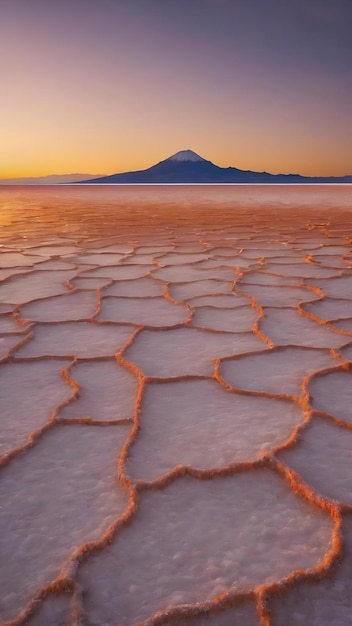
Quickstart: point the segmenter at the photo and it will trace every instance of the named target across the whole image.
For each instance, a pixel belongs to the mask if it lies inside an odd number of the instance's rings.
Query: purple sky
[[[1,109],[0,177],[40,175],[78,171],[107,173],[147,167],[181,149],[191,148],[219,165],[270,171],[327,175],[352,173],[352,0],[344,0],[140,0],[0,0]]]

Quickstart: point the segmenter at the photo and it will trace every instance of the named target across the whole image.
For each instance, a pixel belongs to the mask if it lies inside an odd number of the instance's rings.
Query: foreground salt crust
[[[78,362],[69,370],[69,375],[73,382],[79,385],[79,392],[74,401],[62,408],[59,412],[59,417],[70,418],[87,418],[100,421],[114,421],[120,419],[132,419],[134,411],[138,383],[135,377],[118,364],[115,360],[107,361]]]
[[[167,623],[167,626],[172,626],[176,624],[180,626],[239,626],[243,625],[250,626],[258,626],[258,616],[253,602],[245,601],[235,607],[214,613],[215,614],[204,613],[199,616],[192,617],[188,617],[187,620],[179,620]]]
[[[149,299],[145,299],[128,297],[117,297],[104,297],[99,314],[96,318],[101,321],[106,321],[128,323],[133,323],[139,325],[163,327],[180,325],[186,321],[191,312],[182,304],[176,304],[169,302],[164,297],[154,297]]]
[[[93,426],[72,425],[68,426],[56,426],[46,433],[31,451],[14,459],[11,464],[3,469],[0,481],[0,498],[5,504],[0,511],[0,542],[1,562],[7,565],[1,571],[0,584],[2,591],[2,600],[0,615],[2,620],[14,617],[19,610],[41,586],[53,580],[71,553],[85,541],[98,539],[116,517],[122,513],[128,502],[127,494],[116,482],[116,453],[122,445],[130,427],[122,425],[101,428]]]
[[[149,491],[141,496],[137,515],[130,525],[122,529],[117,540],[101,554],[94,556],[82,567],[79,578],[85,592],[85,605],[89,621],[93,623],[135,624],[157,611],[165,610],[169,606],[209,600],[228,589],[245,591],[260,583],[272,581],[286,576],[292,569],[314,567],[327,551],[331,540],[332,522],[329,516],[318,509],[314,509],[290,490],[283,479],[270,470],[263,469],[247,472],[230,477],[220,477],[205,481],[184,477],[161,490]],[[122,569],[123,575],[115,576]]]
[[[260,329],[277,345],[291,345],[312,347],[319,348],[333,348],[338,347],[346,343],[346,338],[332,332],[327,327],[319,325],[313,320],[303,316],[293,309],[285,309],[265,308],[265,318],[260,320]]]
[[[350,466],[352,438],[352,431],[336,426],[330,421],[316,417],[306,429],[302,438],[294,447],[280,454],[280,458],[290,467],[300,474],[305,482],[328,499],[340,501],[352,506],[352,485],[349,470]]]
[[[1,408],[1,430],[0,455],[25,443],[31,433],[44,425],[52,416],[57,406],[67,400],[71,395],[72,391],[60,375],[63,368],[69,365],[70,361],[65,361],[52,359],[48,362],[40,361],[28,363],[9,363],[1,365],[0,386]]]
[[[220,468],[231,463],[251,461],[260,457],[266,452],[287,440],[295,427],[304,421],[304,412],[294,403],[278,399],[232,394],[213,380],[193,380],[148,385],[144,393],[139,415],[140,429],[132,449],[127,465],[127,471],[135,478],[151,481],[181,465],[190,466],[200,469]]]
[[[90,358],[112,356],[118,352],[132,335],[135,327],[127,325],[118,325],[113,328],[84,321],[78,322],[69,322],[60,325],[46,326],[37,325],[35,331],[34,337],[28,342],[16,351],[16,356],[21,357],[68,356],[82,358]]]
[[[292,395],[297,397],[303,395],[302,385],[304,378],[322,369],[328,368],[338,364],[328,350],[306,349],[292,346],[271,350],[266,350],[261,353],[241,356],[233,359],[224,360],[221,364],[220,372],[224,380],[234,387],[246,390],[274,394]]]
[[[294,589],[288,589],[286,594],[272,599],[271,608],[273,623],[278,626],[300,626],[305,623],[314,626],[345,626],[350,623],[352,608],[352,521],[350,516],[346,515],[344,519],[344,553],[342,558],[335,566],[330,577],[319,582],[312,581],[308,584],[300,585]]]
[[[318,376],[312,381],[309,387],[309,391],[312,396],[312,406],[317,409],[320,410],[348,423],[352,423],[352,394],[351,389],[352,375],[352,371],[343,371],[339,370],[334,372]]]
[[[184,328],[158,331],[148,330],[143,330],[136,338],[132,346],[127,349],[124,355],[125,359],[134,363],[141,369],[146,376],[165,377],[188,375],[212,375],[214,368],[214,359],[255,350],[266,346],[261,340],[251,333],[229,333],[219,332],[213,333],[209,331],[186,327]]]

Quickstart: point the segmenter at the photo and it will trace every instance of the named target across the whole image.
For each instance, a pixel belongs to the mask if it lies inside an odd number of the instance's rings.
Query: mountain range
[[[0,179],[0,185],[47,185],[66,184],[73,183],[79,181],[86,181],[92,178],[96,179],[101,175],[95,174],[82,174],[78,173],[76,174],[50,175],[42,177],[26,177],[14,178]]]
[[[16,185],[27,184],[32,185],[75,184],[193,184],[211,183],[216,184],[231,184],[235,183],[254,184],[265,184],[342,183],[352,183],[352,175],[337,177],[330,176],[326,177],[310,177],[297,174],[273,174],[266,172],[257,172],[249,170],[243,170],[233,167],[224,168],[216,165],[210,161],[203,158],[190,149],[180,151],[168,158],[144,170],[118,173],[106,176],[86,174],[53,175],[44,177],[32,178],[0,179],[0,185]]]
[[[213,183],[217,184],[238,183],[352,183],[352,176],[332,177],[309,177],[296,174],[272,174],[265,172],[258,172],[231,167],[223,168],[216,165],[210,161],[203,158],[191,150],[183,150],[145,170],[114,174],[82,181],[85,184],[142,184]]]

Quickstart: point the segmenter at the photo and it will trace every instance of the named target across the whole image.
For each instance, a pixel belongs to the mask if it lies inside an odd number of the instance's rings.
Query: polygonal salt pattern
[[[324,321],[339,319],[350,318],[352,314],[352,300],[336,299],[329,298],[316,302],[303,305],[304,310],[313,315],[316,316]]]
[[[42,298],[46,298],[62,294],[68,293],[68,289],[64,283],[75,276],[75,270],[61,271],[53,271],[47,272],[32,272],[23,276],[16,276],[9,281],[0,285],[0,301],[8,303],[21,304]]]
[[[147,618],[157,611],[166,611],[169,607],[213,599],[220,593],[229,590],[245,591],[260,583],[273,581],[287,575],[294,569],[311,567],[319,563],[330,543],[333,524],[328,514],[312,507],[290,490],[283,479],[266,468],[225,477],[218,477],[200,481],[194,478],[181,478],[161,490],[147,491],[139,501],[138,513],[130,524],[121,530],[119,537],[107,550],[92,558],[81,568],[79,579],[85,593],[85,606],[89,621],[101,624],[112,622],[124,625],[135,624]],[[123,576],[115,576],[118,570],[123,570]]]
[[[250,355],[246,355],[233,359],[226,359],[221,363],[220,372],[223,379],[233,387],[253,391],[279,395],[280,394],[302,396],[302,385],[304,378],[321,369],[332,367],[337,364],[328,350],[310,349],[304,349],[292,346],[293,347],[281,348]]]
[[[70,597],[68,594],[64,595],[48,595],[40,605],[38,609],[35,612],[25,623],[29,626],[65,626],[69,623],[70,603]]]
[[[122,425],[105,427],[72,425],[55,427],[45,434],[29,452],[15,458],[10,465],[2,470],[0,480],[0,493],[2,502],[7,502],[0,511],[0,543],[1,563],[7,563],[1,574],[2,602],[0,616],[2,620],[13,618],[40,588],[53,580],[72,552],[85,542],[97,540],[128,504],[127,493],[118,486],[116,479],[116,454],[127,436],[129,427]]]
[[[306,288],[290,286],[265,286],[250,285],[241,287],[244,291],[255,299],[258,304],[263,307],[296,307],[299,303],[317,299],[320,296]]]
[[[352,355],[350,193],[347,187],[265,189],[198,187],[131,188],[72,188],[23,190],[23,209],[6,188],[0,249],[0,418],[1,441],[0,474],[0,583],[1,587],[0,624],[16,619],[27,606],[29,626],[63,626],[75,621],[96,626],[130,626],[141,620],[180,626],[251,626],[267,621],[266,607],[270,610],[272,625],[324,624],[346,625],[350,616],[351,455],[350,366]],[[338,540],[339,506],[345,511],[342,522],[343,551]],[[258,589],[269,591],[264,606]],[[48,588],[60,571],[65,578]],[[38,219],[44,197],[43,221]]]
[[[52,359],[48,361],[39,361],[28,363],[7,363],[0,366],[1,427],[0,455],[25,443],[31,433],[44,425],[52,416],[57,406],[70,398],[72,391],[60,375],[63,367],[68,366],[70,362]]]
[[[214,369],[215,359],[256,350],[265,347],[264,343],[252,333],[234,333],[214,332],[188,327],[183,328],[157,331],[151,330],[143,330],[124,354],[125,359],[137,365],[145,375],[163,378],[187,375],[199,375],[212,376]]]
[[[286,464],[300,474],[305,482],[312,488],[330,500],[352,505],[352,485],[349,471],[351,459],[352,431],[336,426],[329,420],[316,417],[303,433],[302,439],[293,447],[279,454],[280,459]]]
[[[171,302],[161,297],[145,298],[119,297],[104,297],[101,305],[101,309],[97,318],[100,321],[121,322],[138,324],[136,325],[163,327],[180,325],[185,322],[190,315],[190,311],[186,309],[184,305]]]
[[[346,337],[333,332],[326,327],[292,309],[287,309],[265,308],[265,317],[261,319],[259,323],[260,330],[267,336],[277,345],[291,345],[320,348],[336,348],[346,343]]]
[[[311,403],[312,407],[329,414],[338,419],[352,424],[352,370],[344,371],[340,371],[331,372],[316,377],[310,382],[309,389],[311,396]]]
[[[59,413],[59,417],[70,418],[87,418],[98,421],[113,421],[121,419],[132,419],[134,411],[138,382],[135,377],[114,360],[103,361],[78,362],[70,369],[69,376],[79,387],[79,391],[73,402],[64,406]]]
[[[332,573],[328,578],[318,581],[311,581],[307,584],[301,584],[295,588],[287,589],[286,593],[272,598],[269,604],[274,624],[278,626],[301,626],[307,624],[311,626],[346,626],[350,621],[352,609],[352,521],[350,516],[346,515],[343,522],[344,533],[343,531],[344,549],[343,556],[334,567]]]
[[[245,462],[257,459],[274,447],[283,443],[290,437],[293,429],[304,421],[304,413],[297,404],[274,398],[264,398],[234,394],[227,391],[214,380],[192,380],[148,385],[143,397],[139,416],[140,430],[132,448],[127,464],[127,471],[132,477],[151,481],[181,465],[190,466],[200,469],[219,468],[235,462]]]
[[[203,328],[208,328],[214,330],[229,332],[250,332],[253,326],[259,317],[259,312],[247,305],[233,310],[225,309],[219,309],[212,307],[198,307],[192,319],[192,326]]]
[[[21,307],[21,314],[23,318],[30,321],[49,322],[76,321],[74,320],[88,319],[93,316],[97,308],[98,303],[97,298],[97,294],[94,292],[83,292],[69,293],[63,296],[55,296],[48,300],[43,300],[35,301]]]
[[[130,325],[117,325],[112,328],[111,327],[84,321],[70,322],[48,326],[44,325],[36,327],[34,338],[16,351],[16,357],[65,356],[69,356],[83,358],[91,358],[108,356],[112,356],[119,352],[123,346],[133,333],[134,327]]]

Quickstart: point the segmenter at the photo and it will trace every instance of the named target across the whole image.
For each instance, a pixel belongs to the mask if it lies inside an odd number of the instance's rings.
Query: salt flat
[[[12,188],[0,189],[0,495],[0,624],[10,626],[118,626],[155,625],[273,626],[277,625],[344,626],[352,613],[351,540],[352,516],[351,422],[352,320],[352,216],[350,187],[169,187]]]

